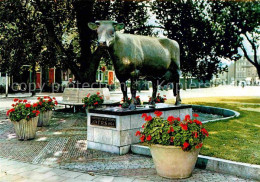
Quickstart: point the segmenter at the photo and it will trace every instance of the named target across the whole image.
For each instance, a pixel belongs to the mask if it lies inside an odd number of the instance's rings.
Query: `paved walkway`
[[[38,128],[36,139],[28,141],[17,141],[12,124],[6,118],[4,110],[0,114],[0,182],[39,181],[73,181],[77,182],[86,181],[102,181],[106,182],[113,181],[120,181],[124,182],[133,181],[173,181],[161,177],[156,174],[152,158],[144,156],[131,154],[120,156],[114,154],[93,150],[88,150],[86,145],[87,141],[87,131],[86,118],[84,113],[78,113],[76,114],[64,112],[64,110],[54,112],[51,125],[47,127]],[[181,181],[246,181],[246,180],[230,175],[198,169],[195,169],[192,177]]]
[[[191,178],[187,179],[179,180],[170,180],[157,176],[153,170],[153,174],[146,173],[147,176],[141,176],[143,177],[135,176],[120,177],[112,176],[105,176],[97,175],[91,172],[85,173],[70,171],[54,168],[40,166],[11,160],[0,158],[0,182],[45,182],[86,182],[90,181],[101,182],[133,182],[156,181],[204,181],[208,181],[212,182],[217,181],[248,181],[250,180],[245,180],[229,175],[225,175],[204,170],[195,169],[193,174]]]

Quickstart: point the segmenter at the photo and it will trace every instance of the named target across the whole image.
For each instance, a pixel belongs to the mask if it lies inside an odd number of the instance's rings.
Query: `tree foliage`
[[[152,7],[153,11],[154,11],[159,22],[163,27],[164,33],[167,37],[177,41],[180,45],[181,57],[181,69],[184,76],[193,76],[203,80],[211,79],[212,75],[216,74],[224,69],[221,64],[219,56],[216,51],[217,47],[214,40],[215,38],[213,32],[212,27],[209,21],[204,18],[206,13],[204,10],[206,8],[207,4],[197,1],[186,0],[172,1],[162,1],[158,0],[153,2]]]
[[[238,50],[241,49],[243,53],[247,60],[257,68],[258,74],[260,77],[260,62],[259,58],[260,32],[260,3],[257,1],[242,2],[224,1],[208,1],[209,20],[213,29],[214,35],[217,41],[218,53],[223,55],[229,58],[238,58],[240,55]],[[246,43],[251,46],[247,47],[245,45]]]
[[[23,0],[21,1],[12,0],[8,1],[0,1],[0,7],[1,29],[1,42],[0,49],[2,57],[0,65],[2,70],[7,70],[12,73],[15,74],[23,64],[35,65],[37,63],[47,66],[58,66],[65,69],[69,68],[79,82],[87,82],[92,83],[96,81],[95,73],[98,67],[101,57],[106,54],[97,48],[95,43],[96,33],[90,30],[87,25],[88,22],[104,19],[109,19],[123,21],[127,26],[126,32],[133,32],[142,34],[146,34],[150,33],[149,29],[142,31],[142,27],[148,18],[147,11],[144,7],[145,2],[117,0],[113,2],[107,1],[83,0],[68,0],[64,1],[58,0],[53,1],[45,0]]]

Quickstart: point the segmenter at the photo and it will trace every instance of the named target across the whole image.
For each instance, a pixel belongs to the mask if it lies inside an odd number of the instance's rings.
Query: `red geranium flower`
[[[26,98],[24,101],[23,99],[23,103],[26,103],[27,102]]]
[[[196,113],[194,113],[193,115],[194,117],[198,117],[200,116]]]
[[[151,135],[148,135],[146,139],[148,141],[150,141],[152,139]]]
[[[89,94],[88,92],[87,97],[90,97],[90,93]]]
[[[171,137],[170,140],[170,142],[174,142],[174,137]]]
[[[154,114],[158,117],[160,117],[162,114],[162,112],[160,111],[155,111]]]
[[[25,105],[26,108],[30,108],[31,107],[31,103],[30,105],[29,103]]]
[[[202,125],[202,122],[196,119],[194,119],[194,122],[198,125]]]
[[[49,97],[45,96],[44,95],[44,99],[47,99]]]
[[[94,105],[98,105],[98,102],[95,102]]]
[[[204,128],[201,129],[202,134],[207,136],[208,137],[209,136],[208,131]]]
[[[34,102],[33,107],[37,107],[38,105],[39,104],[35,103]]]
[[[194,137],[197,138],[198,138],[198,133],[196,132],[194,132]]]
[[[13,108],[9,110],[8,110],[6,114],[8,117],[10,113],[15,111],[15,109]]]
[[[142,135],[140,138],[141,142],[144,142],[145,138],[145,135]]]
[[[56,105],[58,105],[58,102],[56,101],[53,103]]]
[[[143,129],[145,126],[145,122],[142,126]]]
[[[147,116],[146,112],[145,114],[144,112],[141,117],[144,118],[148,117]]]
[[[180,117],[177,117],[176,120],[180,122]]]
[[[182,124],[179,125],[183,128],[182,129],[187,131],[188,127],[187,128],[187,124],[180,123]]]
[[[36,112],[36,116],[38,116],[40,113],[41,112],[37,110]]]
[[[23,100],[19,100],[19,103],[23,102]]]
[[[150,115],[146,117],[145,120],[145,121],[149,121],[148,122],[152,120],[153,119],[152,116],[151,117]]]
[[[99,93],[101,92],[97,92],[97,95],[101,94]]]
[[[139,131],[137,131],[135,135],[136,136],[142,135],[141,134],[141,132]]]
[[[169,116],[167,119],[169,123],[169,124],[173,124],[173,121],[176,119],[172,116]]]
[[[37,103],[40,105],[42,105],[42,102]]]
[[[14,98],[13,101],[16,102],[19,100],[18,98]]]
[[[190,115],[186,115],[184,120],[186,121],[190,120]]]
[[[188,142],[184,142],[183,145],[182,149],[183,147],[183,150],[189,147],[190,144]]]
[[[169,130],[168,129],[168,133],[174,132],[174,130],[172,126],[171,126]]]
[[[195,148],[197,149],[202,147],[203,143],[200,143],[196,145]]]
[[[37,100],[40,100],[42,98],[38,97]]]

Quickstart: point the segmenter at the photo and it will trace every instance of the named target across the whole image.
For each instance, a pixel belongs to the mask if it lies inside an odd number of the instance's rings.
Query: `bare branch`
[[[254,41],[250,40],[247,34],[245,32],[245,36],[251,45],[253,49],[254,53],[254,63],[257,64],[258,64],[257,59],[257,49],[255,44]]]
[[[241,48],[244,53],[244,55],[249,62],[255,66],[258,65],[252,60],[251,60],[246,51],[245,47],[244,47],[242,43]]]

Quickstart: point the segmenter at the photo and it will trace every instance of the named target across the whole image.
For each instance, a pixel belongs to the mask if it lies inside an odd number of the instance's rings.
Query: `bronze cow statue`
[[[102,21],[97,21],[94,23],[88,23],[89,28],[93,30],[97,30],[98,38],[98,45],[107,48],[112,60],[115,70],[116,75],[121,84],[121,89],[123,93],[124,100],[128,99],[127,96],[127,91],[125,82],[129,79],[131,80],[131,90],[132,100],[135,101],[136,93],[136,80],[142,78],[152,81],[153,87],[152,99],[156,97],[158,84],[164,81],[165,84],[173,83],[173,88],[174,96],[176,96],[176,105],[181,103],[179,88],[180,66],[180,54],[179,45],[176,41],[166,38],[159,38],[146,36],[127,34],[116,32],[121,30],[125,27],[123,23],[118,23],[115,21],[108,21],[104,20]]]

